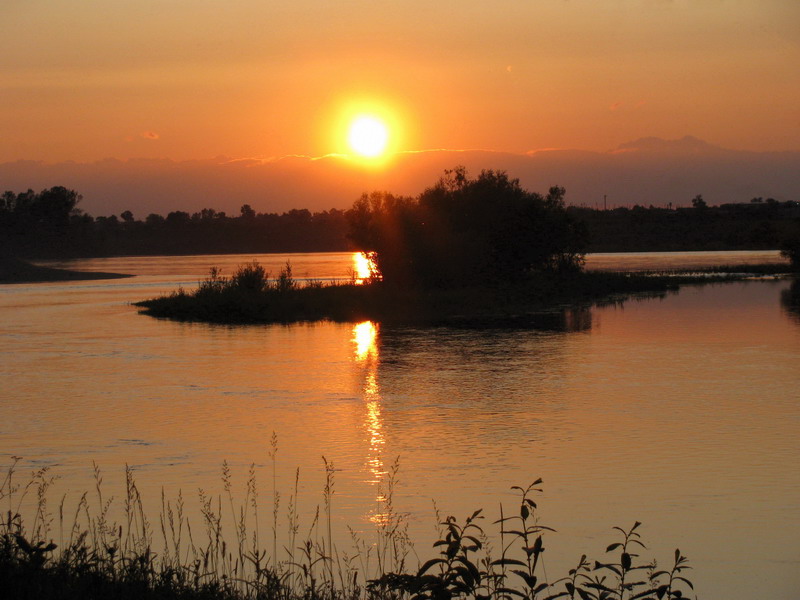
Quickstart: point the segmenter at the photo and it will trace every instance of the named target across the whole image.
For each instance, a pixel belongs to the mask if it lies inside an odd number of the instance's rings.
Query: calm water
[[[787,281],[758,281],[686,288],[678,294],[548,318],[539,330],[390,328],[371,323],[241,327],[172,323],[140,315],[129,303],[196,282],[215,264],[229,272],[250,256],[97,259],[57,263],[72,268],[137,274],[131,279],[0,287],[0,369],[3,384],[0,411],[0,454],[23,456],[24,471],[49,464],[59,476],[57,496],[67,492],[69,504],[93,486],[91,461],[103,468],[106,492],[120,497],[123,465],[132,464],[153,521],[157,521],[161,486],[171,495],[181,488],[191,506],[197,487],[220,494],[220,464],[226,458],[240,483],[250,462],[257,464],[265,512],[270,504],[269,438],[278,433],[278,486],[287,501],[296,467],[301,469],[301,507],[307,525],[314,507],[322,502],[323,454],[336,465],[334,507],[340,544],[347,544],[346,524],[367,532],[380,514],[379,496],[386,469],[399,456],[401,468],[394,504],[407,513],[419,556],[428,558],[434,533],[433,499],[443,513],[464,517],[480,506],[494,519],[500,503],[513,504],[509,488],[544,477],[541,520],[559,531],[549,539],[546,565],[550,575],[562,576],[583,552],[601,560],[613,526],[641,521],[650,552],[666,567],[676,546],[692,560],[699,596],[708,599],[797,599],[800,580],[800,292]],[[595,268],[655,268],[764,260],[757,253],[689,253],[678,255],[596,255],[588,263]],[[274,274],[290,259],[297,276],[322,279],[347,277],[353,268],[352,254],[258,256]]]

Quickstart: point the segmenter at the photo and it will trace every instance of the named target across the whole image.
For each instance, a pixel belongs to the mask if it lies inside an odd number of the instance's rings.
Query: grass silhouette
[[[46,467],[34,472],[25,485],[16,484],[18,459],[13,458],[0,487],[0,501],[9,506],[0,524],[0,588],[7,598],[66,599],[118,598],[122,599],[405,600],[471,599],[476,600],[553,600],[557,598],[588,600],[679,599],[693,588],[686,576],[687,559],[676,549],[671,568],[658,570],[654,561],[643,559],[638,521],[630,529],[614,528],[619,540],[607,546],[603,561],[590,562],[584,554],[562,578],[549,579],[541,563],[545,545],[556,532],[541,524],[535,497],[541,490],[541,479],[526,487],[514,487],[518,500],[508,513],[502,506],[491,536],[482,509],[462,520],[438,516],[439,538],[433,545],[435,556],[425,561],[416,558],[403,515],[395,510],[392,499],[399,468],[397,460],[388,471],[381,518],[376,527],[374,544],[351,532],[353,549],[346,551],[336,545],[330,528],[335,496],[334,465],[323,458],[326,475],[322,504],[303,538],[297,511],[298,471],[284,511],[287,518],[286,546],[277,543],[281,495],[272,483],[272,542],[262,546],[258,518],[258,490],[254,465],[249,468],[243,499],[237,503],[232,488],[230,467],[222,462],[222,493],[215,497],[199,490],[200,520],[188,518],[181,493],[174,501],[162,496],[160,515],[154,523],[147,518],[131,468],[126,467],[121,523],[111,520],[112,501],[104,496],[101,471],[95,466],[95,491],[82,495],[74,511],[66,515],[63,497],[54,516],[47,501],[54,478]],[[33,519],[25,521],[20,510],[26,499],[32,500]],[[277,439],[273,435],[271,455],[274,476]],[[500,540],[496,550],[491,540]]]
[[[392,287],[377,279],[323,282],[311,281],[302,284],[295,279],[289,262],[274,279],[256,262],[240,265],[231,277],[225,277],[216,266],[194,291],[188,292],[182,288],[168,295],[136,303],[148,315],[176,320],[218,323],[283,323],[325,320],[352,322],[367,320],[386,322],[420,324],[447,324],[489,319],[503,320],[518,319],[565,305],[586,306],[612,298],[617,300],[633,294],[661,294],[678,289],[681,285],[735,281],[752,277],[783,274],[789,268],[785,265],[751,265],[711,267],[691,273],[672,271],[637,273],[578,271],[563,273],[545,271],[534,273],[511,284],[492,284],[482,281],[466,281],[462,287],[436,290]]]

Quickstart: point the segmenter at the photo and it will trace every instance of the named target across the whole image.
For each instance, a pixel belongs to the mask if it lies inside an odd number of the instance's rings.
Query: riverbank
[[[493,285],[481,282],[471,282],[457,288],[429,290],[391,287],[379,281],[298,284],[292,277],[290,266],[274,280],[269,279],[264,269],[256,263],[241,266],[230,278],[221,277],[217,269],[194,291],[178,290],[172,294],[136,303],[146,315],[174,320],[237,324],[282,323],[327,320],[343,322],[371,321],[421,325],[461,325],[473,323],[517,323],[523,325],[537,314],[562,308],[618,301],[635,294],[661,295],[678,289],[680,285],[740,280],[755,276],[774,275],[788,272],[788,266],[777,265],[713,267],[696,272],[630,273],[587,271],[563,273],[538,273],[513,284]]]
[[[133,275],[116,273],[79,271],[41,267],[16,258],[2,257],[0,261],[0,284],[29,283],[71,281],[111,279],[133,277]]]

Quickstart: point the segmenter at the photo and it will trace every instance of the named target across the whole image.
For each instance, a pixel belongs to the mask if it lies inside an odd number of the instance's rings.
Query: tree
[[[692,207],[696,209],[702,210],[707,208],[707,202],[703,199],[702,195],[699,194],[692,199]]]
[[[800,227],[797,227],[793,233],[785,238],[781,244],[781,255],[784,257],[789,259],[791,265],[796,272],[800,270]]]
[[[360,250],[370,253],[384,281],[394,285],[412,285],[431,288],[459,286],[473,284],[477,278],[484,282],[512,281],[538,270],[560,271],[580,268],[584,257],[585,230],[573,221],[564,208],[564,187],[552,187],[546,196],[524,190],[517,179],[512,179],[503,171],[483,170],[475,180],[469,177],[464,166],[447,171],[439,181],[414,199],[394,196],[386,192],[374,192],[357,200],[349,214],[350,238]]]

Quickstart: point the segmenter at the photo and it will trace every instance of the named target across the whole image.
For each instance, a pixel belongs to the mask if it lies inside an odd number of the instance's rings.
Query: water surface
[[[296,466],[301,469],[301,504],[306,520],[321,501],[323,454],[336,465],[334,511],[341,545],[348,539],[345,523],[366,532],[382,510],[377,500],[389,465],[399,456],[401,471],[394,504],[409,514],[410,532],[423,559],[435,534],[432,503],[462,519],[480,506],[496,518],[499,502],[512,506],[510,488],[543,476],[542,522],[559,530],[548,542],[547,572],[561,575],[583,552],[601,560],[613,527],[641,520],[651,554],[667,565],[676,546],[693,561],[699,596],[712,599],[795,598],[800,585],[800,368],[800,303],[790,281],[757,281],[690,287],[660,299],[638,300],[549,319],[536,329],[391,328],[369,323],[238,327],[167,322],[140,315],[129,303],[199,281],[213,264],[229,272],[251,256],[93,259],[63,263],[67,268],[134,273],[133,279],[0,286],[0,367],[4,399],[0,409],[0,452],[24,457],[25,470],[48,464],[61,476],[56,488],[73,500],[92,486],[92,460],[102,467],[109,493],[120,496],[123,465],[132,464],[154,521],[162,485],[170,495],[182,489],[190,505],[198,487],[219,494],[221,461],[227,459],[240,483],[250,462],[257,463],[265,510],[269,510],[270,481],[269,441],[273,431],[278,434],[278,486],[287,498]],[[322,279],[347,277],[353,266],[351,254],[258,256],[274,274],[290,259],[297,276]],[[645,264],[647,256],[619,256],[620,267]],[[651,257],[654,263],[679,266],[681,255]],[[740,263],[744,257],[735,253],[708,260]]]

